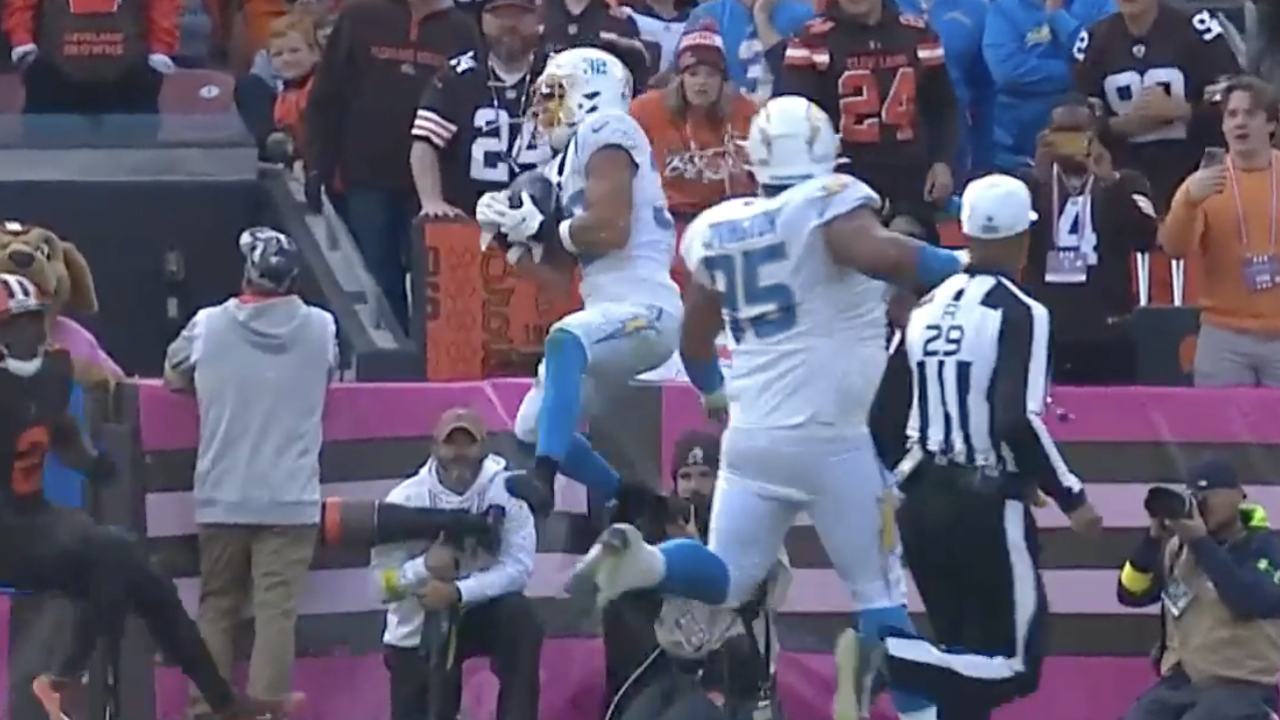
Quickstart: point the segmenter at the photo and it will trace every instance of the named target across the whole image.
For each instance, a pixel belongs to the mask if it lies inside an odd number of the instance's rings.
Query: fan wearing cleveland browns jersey
[[[413,141],[410,163],[424,218],[440,218],[471,215],[481,194],[502,190],[521,172],[544,164],[552,158],[551,148],[528,117],[529,81],[540,73],[543,57],[537,51],[540,38],[535,0],[487,0],[480,14],[484,48],[452,57],[424,93],[411,129]]]
[[[935,217],[939,207],[951,197],[953,182],[951,166],[959,139],[959,111],[940,40],[922,17],[901,12],[890,0],[830,0],[823,12],[786,43],[774,95],[795,94],[811,99],[828,114],[840,135],[845,162],[837,167],[868,183],[886,202],[887,219],[904,216],[913,220],[929,241],[937,243]]]
[[[82,510],[55,506],[43,498],[44,465],[48,452],[95,484],[112,479],[116,468],[108,455],[93,451],[69,409],[73,380],[72,360],[67,352],[50,346],[47,331],[47,303],[32,281],[18,275],[0,274],[0,470],[10,475],[0,488],[0,584],[23,592],[54,593],[70,598],[77,609],[70,643],[50,668],[34,680],[32,690],[52,720],[82,720],[87,717],[84,675],[101,640],[121,636],[127,613],[134,611],[141,617],[160,651],[178,665],[204,695],[219,720],[274,718],[295,706],[298,696],[259,702],[239,698],[219,670],[171,580],[153,570],[147,551],[126,531],[99,525]]]
[[[1181,181],[1197,168],[1206,147],[1223,145],[1215,89],[1223,78],[1242,72],[1220,19],[1207,8],[1191,13],[1163,0],[1119,0],[1119,12],[1102,19],[1080,35],[1072,50],[1078,63],[1075,72],[1076,88],[1085,95],[1099,100],[1107,123],[1103,137],[1117,167],[1137,170],[1149,178],[1157,208],[1165,209]]]

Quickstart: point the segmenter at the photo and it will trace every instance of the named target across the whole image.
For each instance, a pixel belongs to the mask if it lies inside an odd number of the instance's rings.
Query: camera
[[[1162,486],[1154,486],[1149,489],[1144,499],[1144,508],[1150,518],[1168,521],[1189,519],[1192,515],[1194,499],[1190,494],[1183,490]]]
[[[505,511],[501,506],[490,506],[483,515],[466,511],[413,507],[384,501],[334,498],[326,498],[322,504],[321,519],[321,542],[325,545],[340,545],[359,548],[371,548],[379,545],[423,540],[430,541],[442,536],[449,545],[462,549],[471,540],[482,550],[494,554],[500,547]]]

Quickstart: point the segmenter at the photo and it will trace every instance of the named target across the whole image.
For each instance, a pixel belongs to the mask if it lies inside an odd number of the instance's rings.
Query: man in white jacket
[[[499,548],[486,550],[469,541],[460,547],[442,536],[435,541],[378,546],[371,553],[375,581],[388,607],[384,636],[385,660],[390,675],[392,720],[451,720],[457,716],[461,693],[461,664],[467,657],[488,656],[500,684],[497,715],[504,720],[536,720],[539,698],[539,665],[542,630],[531,602],[522,594],[533,573],[536,550],[536,531],[530,507],[507,492],[505,480],[508,473],[505,460],[484,450],[486,430],[479,416],[469,409],[457,408],[445,412],[436,429],[433,455],[417,473],[393,489],[385,500],[404,505],[487,514],[500,507],[504,517]],[[456,648],[443,666],[445,683],[434,682],[427,652],[420,648],[427,612],[435,619],[449,613],[455,617]],[[431,689],[444,695],[429,699]]]

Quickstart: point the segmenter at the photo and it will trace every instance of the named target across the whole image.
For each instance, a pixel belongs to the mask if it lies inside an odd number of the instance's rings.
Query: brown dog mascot
[[[124,377],[120,368],[86,329],[62,313],[69,312],[84,316],[96,314],[98,306],[92,274],[83,256],[71,243],[65,241],[48,229],[15,221],[7,220],[0,223],[0,272],[17,274],[28,278],[49,300],[52,312],[48,313],[49,337],[54,344],[67,350],[73,359],[76,380],[86,386],[113,385]]]

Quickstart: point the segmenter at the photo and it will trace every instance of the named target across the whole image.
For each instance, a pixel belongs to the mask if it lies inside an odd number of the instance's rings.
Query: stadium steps
[[[41,117],[38,136],[16,116],[0,117],[0,216],[49,227],[80,248],[93,268],[101,312],[83,320],[130,375],[159,376],[166,346],[197,308],[220,302],[238,290],[243,261],[235,242],[240,230],[253,225],[270,225],[286,231],[299,242],[306,264],[301,285],[303,298],[330,309],[338,318],[345,379],[405,379],[421,376],[420,355],[390,317],[342,223],[329,206],[318,214],[307,212],[298,183],[282,169],[258,164],[256,149],[235,115],[164,116],[159,141],[154,126],[140,126],[137,118],[108,118],[94,125],[78,119]]]

